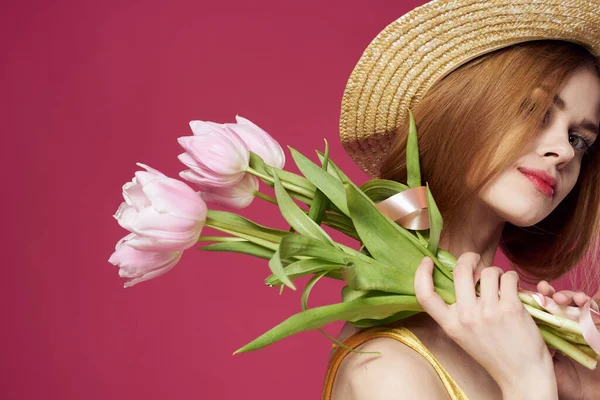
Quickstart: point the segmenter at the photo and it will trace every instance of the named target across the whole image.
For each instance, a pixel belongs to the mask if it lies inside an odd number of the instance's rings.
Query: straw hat
[[[355,162],[370,176],[377,177],[397,126],[401,125],[408,116],[408,109],[413,107],[434,83],[467,62],[483,54],[518,43],[543,39],[564,40],[582,45],[600,58],[600,0],[493,0],[487,1],[465,0],[434,0],[409,12],[385,28],[368,46],[351,74],[343,95],[340,122],[340,135],[343,146]]]

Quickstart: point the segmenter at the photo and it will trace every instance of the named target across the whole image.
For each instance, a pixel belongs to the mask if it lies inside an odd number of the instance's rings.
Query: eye
[[[579,150],[583,151],[587,150],[590,146],[590,145],[587,139],[576,131],[571,131],[573,132],[569,132],[569,143],[574,147]]]
[[[583,152],[587,150],[591,147],[590,140],[583,135],[576,131],[569,131],[569,143],[576,149]],[[552,110],[548,109],[544,116],[542,123],[542,126],[546,127],[551,121],[552,117]]]

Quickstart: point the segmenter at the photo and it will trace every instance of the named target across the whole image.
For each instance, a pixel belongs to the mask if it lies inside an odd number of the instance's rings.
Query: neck
[[[470,214],[458,224],[448,227],[440,239],[440,247],[447,250],[452,254],[458,257],[466,252],[474,252],[481,255],[481,260],[477,268],[479,269],[491,266],[493,262],[499,243],[504,225],[504,221],[498,218],[498,216],[482,204],[472,206]]]

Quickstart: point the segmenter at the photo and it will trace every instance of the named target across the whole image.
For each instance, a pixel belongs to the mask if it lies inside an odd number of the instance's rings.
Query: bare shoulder
[[[351,353],[344,358],[337,372],[334,382],[331,400],[368,400],[417,399],[448,399],[449,397],[439,377],[429,362],[419,354],[407,346],[393,339],[387,338],[375,338],[358,347],[359,351],[378,352],[382,354],[361,354]]]

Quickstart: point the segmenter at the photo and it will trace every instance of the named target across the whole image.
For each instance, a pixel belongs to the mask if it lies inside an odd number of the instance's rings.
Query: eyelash
[[[577,131],[569,131],[569,133],[583,141],[585,148],[581,149],[577,149],[586,152],[591,147],[589,139],[588,139]],[[552,115],[551,110],[548,110],[545,115],[543,121],[543,126],[545,126],[550,120]]]

